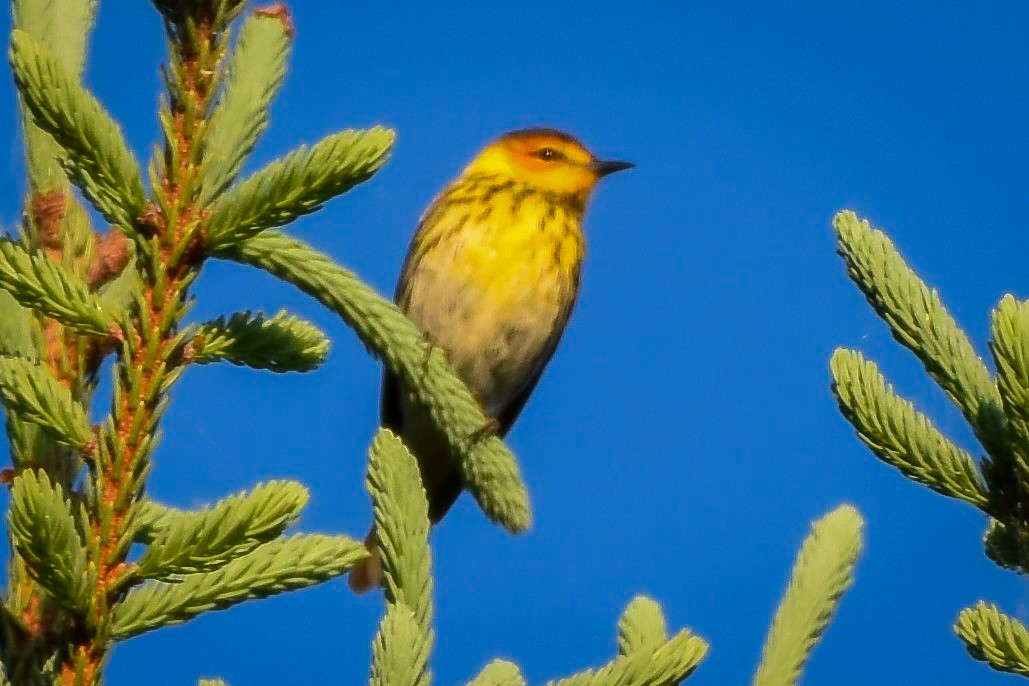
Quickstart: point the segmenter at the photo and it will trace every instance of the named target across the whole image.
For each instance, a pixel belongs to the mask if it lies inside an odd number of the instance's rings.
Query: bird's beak
[[[596,173],[600,177],[608,175],[612,173],[631,168],[636,166],[634,163],[622,161],[612,161],[594,160],[590,165],[590,169]]]

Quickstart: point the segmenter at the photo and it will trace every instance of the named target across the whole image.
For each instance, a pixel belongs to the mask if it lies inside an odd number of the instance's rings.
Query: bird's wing
[[[496,418],[499,425],[498,435],[504,437],[517,419],[534,390],[557,347],[571,314],[573,302],[562,312],[553,334],[547,344],[540,352],[533,366],[533,370],[527,377],[523,386],[507,405],[499,412]]]

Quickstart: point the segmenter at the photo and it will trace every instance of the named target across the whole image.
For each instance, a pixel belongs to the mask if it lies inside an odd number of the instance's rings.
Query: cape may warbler
[[[508,431],[537,383],[566,326],[579,289],[580,267],[585,250],[582,222],[587,202],[599,178],[634,165],[624,162],[598,160],[572,136],[555,130],[538,128],[508,132],[485,148],[453,183],[446,187],[424,213],[409,249],[396,292],[396,303],[433,343],[445,351],[452,365],[478,398],[500,436]],[[447,444],[429,416],[413,407],[397,378],[387,372],[382,388],[382,424],[397,433],[417,458],[428,499],[430,521],[439,522],[464,488]],[[349,575],[352,589],[363,592],[381,583],[382,573],[374,528],[366,541],[372,557]]]

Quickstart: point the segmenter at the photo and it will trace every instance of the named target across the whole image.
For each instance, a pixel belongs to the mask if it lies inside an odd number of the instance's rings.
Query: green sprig
[[[1018,674],[1029,677],[1029,630],[1019,621],[999,611],[996,606],[980,601],[973,607],[962,610],[954,627],[954,631],[963,642],[972,657],[985,662],[998,671]]]
[[[1001,399],[987,367],[943,304],[938,291],[929,288],[908,266],[888,237],[848,210],[836,215],[833,222],[838,238],[838,250],[847,266],[849,275],[878,314],[887,322],[894,337],[917,356],[927,371],[963,413],[976,435],[991,455],[1003,457],[1008,449]]]
[[[526,686],[526,681],[518,666],[505,660],[496,659],[487,664],[479,674],[467,686]]]
[[[990,345],[998,372],[997,384],[1013,438],[1011,442],[1015,468],[1023,492],[1029,492],[1029,302],[1018,302],[1012,295],[1007,295],[1001,301],[992,318],[992,337]]]
[[[222,197],[213,205],[207,225],[207,244],[211,250],[225,249],[270,228],[286,225],[301,216],[315,211],[328,201],[368,178],[386,162],[394,140],[393,132],[380,126],[361,131],[349,130],[329,136],[313,146],[303,146],[259,171]]]
[[[25,470],[15,479],[8,521],[15,549],[25,562],[33,578],[71,611],[80,611],[84,609],[93,580],[94,571],[87,557],[87,553],[69,502],[58,484],[52,483],[45,472]]]
[[[270,542],[212,572],[186,575],[177,583],[148,582],[130,592],[115,613],[111,633],[115,640],[122,640],[160,627],[184,622],[204,612],[223,609],[251,599],[260,598],[314,585],[343,574],[369,555],[362,544],[346,537],[309,534],[293,536],[287,539]]]
[[[431,680],[426,668],[429,648],[423,640],[423,632],[409,607],[401,603],[393,603],[388,606],[386,613],[378,628],[372,647],[372,662],[370,683],[374,686],[428,686]]]
[[[432,581],[430,563],[428,506],[417,463],[400,440],[388,430],[380,429],[373,441],[370,453],[366,486],[373,499],[375,524],[385,581],[385,593],[389,608],[377,634],[373,650],[372,683],[383,686],[426,686],[429,681],[427,665],[433,642],[432,619]]]
[[[286,63],[292,42],[290,32],[282,17],[256,13],[243,20],[235,50],[227,69],[227,81],[222,98],[212,117],[206,139],[204,154],[205,162],[204,187],[199,199],[200,204],[207,204],[222,193],[234,180],[268,124],[268,110],[285,77]]]
[[[655,601],[645,596],[637,596],[628,605],[618,624],[618,645],[620,654],[626,656],[641,652],[653,651],[668,639],[666,621],[660,605]]]
[[[785,595],[780,603],[764,646],[762,658],[753,681],[753,686],[792,686],[797,683],[816,643],[825,630],[845,591],[852,585],[854,568],[862,548],[862,517],[852,506],[842,505],[814,524],[797,557]]]
[[[911,403],[896,394],[874,364],[855,351],[839,349],[833,355],[830,365],[833,377],[833,391],[837,398],[842,413],[855,428],[859,437],[877,457],[900,470],[904,475],[942,494],[968,502],[986,511],[991,511],[991,499],[972,456],[958,447],[939,431],[926,416],[916,411]]]
[[[192,361],[200,365],[222,361],[278,372],[302,372],[314,369],[324,362],[329,352],[330,342],[327,336],[312,324],[283,310],[269,318],[259,313],[241,312],[200,325],[196,333]]]
[[[22,306],[33,309],[79,332],[105,338],[109,336],[115,323],[113,316],[103,308],[102,300],[89,290],[88,285],[79,277],[38,251],[31,252],[18,243],[0,236],[0,288],[4,289]]]
[[[92,434],[86,413],[82,405],[74,400],[69,390],[65,387],[45,368],[25,359],[0,356],[0,395],[3,399],[6,410],[21,421],[37,425],[57,442],[75,449],[82,449],[91,441]]]
[[[108,221],[127,230],[134,226],[137,219],[144,211],[146,198],[138,164],[126,144],[120,128],[93,96],[80,85],[42,43],[25,32],[17,29],[12,34],[10,58],[15,80],[25,104],[39,127],[52,136],[65,153],[62,163],[70,179]]]
[[[149,521],[146,527],[151,533],[152,541],[138,563],[138,574],[145,578],[159,578],[214,570],[251,552],[261,545],[276,538],[297,520],[309,497],[307,489],[297,482],[274,481],[259,485],[250,491],[225,498],[214,505],[197,512],[177,510],[150,503],[144,510],[144,517]]]

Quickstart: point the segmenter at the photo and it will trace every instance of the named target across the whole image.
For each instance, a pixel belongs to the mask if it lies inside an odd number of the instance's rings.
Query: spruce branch
[[[853,571],[861,551],[863,521],[857,510],[848,505],[842,505],[815,523],[803,544],[793,569],[786,593],[780,604],[765,643],[762,658],[753,682],[754,686],[792,686],[797,683],[814,646],[825,630],[843,595],[853,582]]]
[[[496,659],[487,664],[479,674],[467,686],[526,686],[526,681],[517,665],[501,659]]]
[[[347,537],[307,534],[266,543],[247,555],[232,561],[213,572],[186,575],[177,583],[149,582],[129,592],[115,613],[112,626],[112,635],[115,640],[123,640],[160,627],[184,622],[204,612],[223,609],[251,599],[261,598],[291,590],[309,587],[341,575],[369,556],[363,545]]]
[[[281,311],[270,318],[248,312],[235,313],[228,320],[224,317],[201,325],[194,338],[193,363],[207,364],[221,361],[278,372],[298,372],[309,371],[321,365],[327,357],[330,345],[328,337],[314,325],[285,311]]]
[[[673,686],[682,682],[693,672],[707,653],[708,645],[704,640],[691,634],[688,630],[682,630],[672,638],[653,649],[619,657],[598,670],[589,670],[564,679],[547,682],[548,686]]]
[[[104,338],[110,336],[115,319],[103,308],[101,299],[89,290],[88,285],[79,277],[47,257],[41,250],[31,252],[19,244],[9,239],[0,237],[0,288],[7,291],[19,304],[45,315],[78,332]]]
[[[8,524],[15,549],[27,565],[30,575],[68,609],[75,611],[83,611],[92,579],[93,571],[70,504],[58,483],[52,483],[44,471],[24,470],[14,481],[11,506],[8,517]]]
[[[44,3],[37,0],[13,0],[14,25],[41,41],[49,50],[66,72],[78,80],[83,70],[87,37],[95,16],[97,0],[50,0]],[[22,114],[24,129],[26,164],[30,191],[38,193],[56,189],[66,191],[70,185],[57,160],[60,149],[51,137],[32,123],[27,111],[23,107]]]
[[[80,86],[43,43],[17,28],[12,35],[10,59],[16,83],[26,106],[32,114],[35,124],[52,136],[63,150],[62,164],[69,178],[108,221],[127,230],[133,227],[145,208],[146,198],[137,161],[129,150],[119,127],[90,93]]]
[[[242,166],[268,125],[268,110],[284,79],[293,35],[287,17],[257,11],[242,22],[236,47],[227,70],[227,80],[221,100],[213,115],[204,151],[206,165],[203,190],[199,198],[200,203],[207,204],[217,197],[234,181]]]
[[[668,640],[666,620],[659,604],[650,598],[641,595],[634,598],[627,607],[619,621],[618,628],[618,643],[619,653],[624,657],[640,652],[652,651]]]
[[[980,601],[973,607],[962,610],[954,626],[954,631],[965,644],[967,650],[973,658],[985,662],[995,669],[999,671],[1029,676],[1029,631],[1021,622],[999,611],[996,606]]]
[[[410,608],[403,604],[394,602],[390,604],[376,634],[372,648],[372,662],[370,682],[372,686],[428,686],[431,680],[427,668],[430,646],[423,639],[423,631]]]
[[[433,642],[432,619],[432,581],[430,563],[428,506],[417,463],[400,440],[387,429],[379,429],[370,449],[366,486],[373,500],[378,547],[381,554],[388,608],[373,644],[372,684],[379,686],[427,686],[430,677],[427,666]]]
[[[81,404],[75,401],[69,390],[60,383],[48,369],[24,359],[0,356],[0,392],[6,411],[20,421],[36,424],[56,441],[74,449],[83,449],[93,437],[86,414]]]
[[[297,482],[273,481],[256,486],[253,490],[225,498],[211,507],[195,512],[176,510],[151,503],[144,511],[152,541],[138,563],[138,574],[144,578],[161,578],[214,570],[255,550],[261,545],[274,539],[297,520],[309,497],[307,489]]]
[[[430,553],[428,542],[429,527],[428,506],[417,463],[400,439],[387,429],[380,429],[374,439],[371,447],[366,486],[373,499],[375,526],[379,542],[385,579],[385,593],[388,602],[402,604],[409,608],[425,634],[426,643],[431,646],[432,583]]]
[[[257,172],[214,203],[207,224],[207,245],[212,251],[227,248],[270,228],[286,225],[302,215],[316,211],[326,202],[367,179],[386,162],[394,140],[393,132],[380,126],[361,131],[349,130],[334,134],[311,146],[303,146]]]
[[[1002,459],[1007,454],[1008,444],[1001,400],[988,369],[963,332],[945,308],[937,290],[929,289],[905,262],[888,237],[848,210],[836,215],[833,222],[838,238],[838,251],[845,261],[849,276],[864,294],[875,311],[887,322],[894,337],[917,356],[927,371],[963,413],[979,440],[992,456]]]
[[[530,526],[529,498],[516,460],[501,439],[483,430],[489,423],[477,401],[440,352],[397,308],[328,257],[303,243],[274,230],[270,230],[222,251],[219,256],[261,268],[301,289],[335,312],[353,329],[360,340],[396,374],[411,391],[416,402],[426,407],[446,437],[461,467],[465,483],[486,515],[512,532],[521,532]]]
[[[992,335],[990,346],[998,372],[997,384],[1013,438],[1011,442],[1015,471],[1023,492],[1029,492],[1029,302],[1018,302],[1012,295],[1006,295],[992,315]]]
[[[989,513],[992,509],[989,493],[983,483],[973,457],[955,445],[935,427],[926,416],[916,411],[910,402],[898,396],[888,384],[873,362],[865,360],[859,352],[838,348],[830,362],[833,379],[832,388],[844,416],[854,427],[860,439],[877,457],[900,470],[906,477],[924,484],[936,492],[965,501]]]

